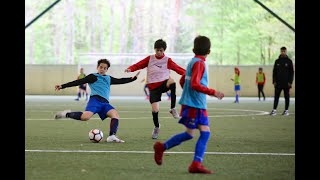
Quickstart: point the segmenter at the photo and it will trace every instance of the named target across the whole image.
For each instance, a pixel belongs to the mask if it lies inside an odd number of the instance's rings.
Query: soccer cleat
[[[274,116],[275,114],[276,116],[276,110],[272,110],[270,113],[270,115]]]
[[[157,165],[161,165],[162,163],[163,154],[165,150],[164,145],[164,144],[158,141],[154,144],[153,149],[154,147],[154,159]]]
[[[175,119],[181,118],[180,117],[176,109],[174,108],[173,108],[168,112],[170,112]]]
[[[213,171],[206,169],[203,165],[202,166],[200,162],[193,161],[191,165],[190,165],[188,169],[189,173],[197,173],[210,174],[214,173]]]
[[[152,134],[152,139],[157,139],[159,134],[160,129],[160,125],[159,123],[159,127],[154,127]]]
[[[107,137],[106,142],[112,142],[121,143],[126,142],[120,139],[114,135],[110,135],[112,136]]]
[[[285,110],[282,114],[282,115],[286,116],[290,115],[289,114],[288,110]]]
[[[76,97],[75,101],[79,101],[81,99],[77,98]]]
[[[72,111],[70,110],[66,110],[58,112],[55,114],[54,120],[55,119],[67,118],[66,115],[68,113]]]

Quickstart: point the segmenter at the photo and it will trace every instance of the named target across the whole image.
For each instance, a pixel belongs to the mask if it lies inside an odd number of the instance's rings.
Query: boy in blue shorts
[[[110,89],[110,85],[119,84],[123,84],[131,82],[137,79],[140,72],[138,72],[135,76],[127,78],[122,78],[118,79],[111,76],[105,74],[110,66],[110,62],[106,59],[100,59],[97,63],[97,73],[93,73],[81,79],[80,79],[60,85],[56,85],[54,90],[58,91],[65,88],[76,86],[87,83],[91,89],[90,98],[84,112],[76,111],[66,110],[56,113],[55,119],[70,118],[76,120],[86,121],[90,119],[94,114],[98,113],[101,120],[103,120],[108,117],[111,117],[109,136],[106,140],[106,142],[117,142],[121,143],[125,141],[119,139],[116,135],[118,129],[119,121],[119,116],[117,110],[109,103]]]
[[[186,74],[181,77],[180,84],[183,89],[182,95],[179,103],[181,106],[180,118],[179,123],[184,125],[186,128],[185,132],[175,135],[163,143],[158,141],[154,145],[154,159],[157,164],[161,166],[164,152],[165,151],[179,145],[183,142],[193,138],[197,128],[200,132],[200,136],[196,144],[193,161],[187,170],[191,173],[199,173],[210,174],[214,172],[205,168],[202,164],[204,154],[206,150],[206,146],[210,136],[210,131],[208,115],[206,110],[207,106],[206,101],[206,95],[214,96],[221,100],[224,96],[223,93],[207,87],[208,83],[208,76],[205,63],[207,55],[210,53],[211,44],[210,39],[204,36],[197,36],[194,40],[194,46],[193,51],[195,55],[189,63],[186,69]]]
[[[86,102],[88,99],[87,84],[80,84],[78,88],[78,94],[77,92],[78,97],[74,100],[79,101],[81,97],[81,94],[83,97],[85,93],[86,97]],[[77,78],[77,79],[81,79],[85,77],[87,75],[84,72],[84,68],[80,68],[80,73]]]
[[[234,88],[235,94],[236,94],[234,103],[239,103],[240,87],[240,71],[238,67],[235,67],[234,70],[234,78],[231,78],[232,81],[234,81]]]

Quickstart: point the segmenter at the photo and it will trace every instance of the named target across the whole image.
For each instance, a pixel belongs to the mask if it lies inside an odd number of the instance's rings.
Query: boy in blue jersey
[[[93,73],[81,79],[80,79],[60,85],[55,85],[55,90],[58,91],[65,88],[76,86],[87,83],[91,89],[90,98],[85,109],[85,111],[81,112],[80,111],[74,112],[76,111],[71,112],[71,110],[66,110],[59,112],[55,115],[55,119],[70,118],[76,120],[86,121],[90,119],[94,114],[98,113],[101,120],[103,120],[108,117],[111,117],[110,126],[109,136],[105,142],[124,142],[123,140],[119,139],[116,135],[118,129],[119,121],[119,116],[117,110],[109,103],[110,89],[110,85],[119,84],[123,84],[131,82],[137,79],[140,72],[138,72],[135,76],[127,78],[122,78],[118,79],[111,76],[105,74],[110,66],[110,62],[106,59],[100,59],[97,63],[97,73]]]
[[[195,55],[189,63],[186,69],[186,74],[181,77],[180,84],[183,89],[182,95],[179,102],[181,106],[180,118],[179,123],[184,125],[186,128],[185,132],[175,135],[163,143],[159,142],[159,141],[154,144],[154,159],[157,164],[161,166],[164,152],[165,151],[172,148],[180,144],[185,141],[192,139],[197,128],[200,132],[200,136],[196,144],[193,161],[187,170],[191,173],[199,173],[210,174],[214,172],[205,168],[202,164],[204,154],[206,150],[206,146],[210,136],[210,131],[208,115],[206,110],[207,106],[206,101],[206,95],[214,96],[221,100],[224,96],[223,93],[207,87],[208,83],[207,70],[205,64],[206,57],[210,52],[211,43],[209,38],[202,36],[197,36],[194,40],[194,46],[193,51]]]

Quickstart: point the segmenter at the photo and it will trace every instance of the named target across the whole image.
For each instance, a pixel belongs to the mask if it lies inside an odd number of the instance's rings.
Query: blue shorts
[[[79,88],[83,90],[86,90],[86,86],[84,84],[80,84],[82,85],[79,85]]]
[[[209,122],[208,115],[206,109],[200,109],[192,107],[186,106],[187,105],[182,105],[181,107],[181,111],[180,115],[181,117],[179,121],[179,123],[185,125],[185,127],[189,128],[190,129],[195,129],[199,126],[197,125],[204,125],[209,126]]]
[[[107,112],[113,109],[115,109],[114,107],[110,105],[108,101],[103,101],[96,97],[92,96],[89,100],[85,109],[85,111],[89,111],[94,113],[95,115],[97,112],[101,120],[105,120],[103,119],[107,118]]]
[[[234,88],[235,91],[240,91],[240,85],[235,85]]]

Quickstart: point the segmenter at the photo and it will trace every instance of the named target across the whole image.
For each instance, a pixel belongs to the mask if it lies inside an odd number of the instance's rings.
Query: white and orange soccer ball
[[[98,143],[103,139],[103,132],[101,130],[97,129],[93,129],[89,131],[89,138],[91,142]]]

